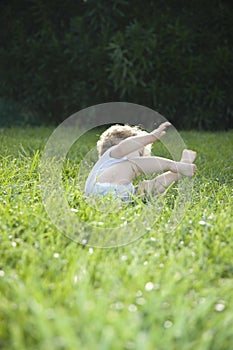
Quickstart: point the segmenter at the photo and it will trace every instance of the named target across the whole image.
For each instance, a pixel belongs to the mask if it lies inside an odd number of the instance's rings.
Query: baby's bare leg
[[[156,179],[154,179],[157,185],[158,194],[159,193],[163,193],[170,185],[179,180],[183,177],[182,174],[178,173],[170,172],[170,171],[156,177]],[[192,164],[196,157],[196,152],[189,150],[184,149],[182,154],[181,161],[181,162],[189,164]]]
[[[196,166],[193,164],[188,164],[184,162],[176,162],[169,159],[158,157],[136,157],[128,160],[134,165],[134,166],[137,176],[138,176],[142,174],[151,174],[161,172],[165,172],[163,171],[169,170],[175,173],[179,173],[182,175],[191,177],[193,176],[196,169]]]
[[[156,177],[155,179],[151,180],[145,180],[140,183],[138,187],[138,193],[141,194],[150,194],[155,193],[160,194],[164,192],[170,185],[176,182],[182,178],[182,175],[179,173],[175,173],[170,171]],[[183,162],[188,164],[192,164],[196,157],[196,152],[189,150],[184,150],[182,154],[181,162]]]

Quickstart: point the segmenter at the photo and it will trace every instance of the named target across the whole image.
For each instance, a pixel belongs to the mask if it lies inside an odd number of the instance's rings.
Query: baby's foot
[[[195,151],[184,149],[182,153],[181,162],[188,163],[190,164],[194,162],[195,159],[197,154],[196,153]]]
[[[180,173],[180,174],[185,176],[192,177],[196,171],[196,165],[194,164],[189,164],[182,162],[177,162],[175,168],[176,166],[176,172]]]

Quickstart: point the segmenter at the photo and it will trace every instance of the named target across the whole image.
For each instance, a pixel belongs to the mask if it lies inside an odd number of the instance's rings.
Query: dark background
[[[99,103],[121,101],[137,103],[156,110],[172,122],[176,127],[184,129],[225,130],[233,127],[233,6],[230,1],[210,0],[185,1],[97,0],[68,0],[64,1],[56,0],[13,0],[0,2],[0,126],[29,124],[33,125],[50,124],[57,124],[80,109]]]

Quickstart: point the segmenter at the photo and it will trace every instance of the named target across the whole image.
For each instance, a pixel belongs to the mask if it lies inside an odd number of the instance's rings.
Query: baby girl
[[[134,195],[146,196],[163,193],[171,184],[176,182],[185,176],[192,177],[196,170],[196,165],[193,163],[196,157],[196,152],[189,150],[183,150],[181,160],[178,162],[168,159],[155,156],[151,156],[151,145],[165,135],[167,128],[171,125],[168,121],[161,124],[158,128],[149,133],[137,127],[132,127],[128,125],[113,125],[104,132],[97,143],[97,147],[99,155],[99,159],[92,169],[87,179],[85,187],[86,195],[92,195],[104,196],[111,193],[115,198],[119,198],[125,201],[132,199]],[[143,174],[153,174],[155,173],[163,173],[150,180],[144,180],[140,182],[136,188],[131,181]]]

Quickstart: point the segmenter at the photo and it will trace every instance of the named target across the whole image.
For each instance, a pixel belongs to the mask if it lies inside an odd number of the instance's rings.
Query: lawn
[[[80,153],[70,152],[64,165],[63,174],[63,188],[73,214],[85,225],[91,224],[94,232],[106,232],[109,223],[118,228],[117,233],[131,236],[130,243],[111,248],[99,248],[87,240],[77,243],[58,230],[49,218],[41,200],[39,166],[42,151],[51,132],[51,128],[11,128],[0,130],[0,245],[0,348],[6,350],[80,350],[131,349],[144,350],[167,349],[224,350],[233,349],[233,252],[232,197],[233,132],[180,132],[187,147],[196,150],[198,171],[193,182],[192,194],[182,220],[172,231],[168,223],[177,197],[178,185],[169,189],[163,199],[162,208],[154,202],[144,203],[139,201],[115,208],[110,198],[104,201],[104,212],[87,202],[83,196],[78,174],[79,163],[85,153],[94,146],[97,137],[95,133],[87,135]],[[139,224],[135,224],[135,217],[145,218],[145,211],[150,217],[155,216],[155,224],[144,228],[145,232],[141,237],[133,234]],[[158,145],[158,151],[162,156],[165,151]],[[82,234],[82,224],[79,229]]]

